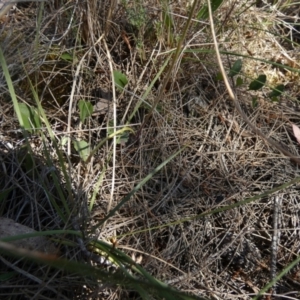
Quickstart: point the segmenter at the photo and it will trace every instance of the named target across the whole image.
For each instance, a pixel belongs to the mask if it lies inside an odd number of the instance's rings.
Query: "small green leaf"
[[[62,60],[69,61],[73,61],[73,59],[72,55],[66,52],[64,53],[62,53],[60,57],[61,57]]]
[[[209,15],[208,5],[204,5],[200,11],[198,12],[197,17],[199,19],[207,19]],[[211,4],[212,12],[216,11],[218,7],[222,4],[223,0],[211,0]]]
[[[85,161],[86,161],[89,156],[90,152],[90,148],[87,142],[83,140],[79,140],[81,141],[74,141],[73,143],[74,147],[79,154],[82,160]]]
[[[269,94],[269,98],[270,96],[271,98],[280,96],[284,90],[284,88],[285,88],[283,84],[281,84],[279,85],[274,88],[272,88],[272,92]]]
[[[278,97],[271,97],[271,101],[274,102],[278,102],[279,101]]]
[[[133,132],[131,128],[127,127],[123,127],[120,131],[119,129],[117,134],[116,132],[117,142],[117,144],[125,145],[129,139],[129,131]],[[114,135],[113,122],[111,119],[108,124],[109,124],[109,126],[107,130],[107,133],[108,137],[113,137]]]
[[[258,104],[257,97],[253,97],[252,100],[252,107],[255,108],[259,105]]]
[[[60,145],[63,147],[66,145],[69,139],[70,138],[65,136],[63,137],[62,138],[60,142]]]
[[[24,103],[18,103],[20,111],[24,126],[24,129],[31,133],[33,133],[36,129],[41,128],[41,122],[39,117],[35,109],[32,107]]]
[[[123,146],[125,146],[129,139],[129,132],[124,132],[119,138],[118,143],[122,145]]]
[[[122,73],[118,71],[113,71],[113,74],[116,87],[121,91],[122,91],[127,84],[128,82],[127,77]]]
[[[244,82],[242,78],[241,77],[237,77],[236,82],[236,87],[241,86]]]
[[[259,75],[259,77],[250,83],[249,88],[249,90],[258,90],[260,89],[265,85],[266,81],[266,75],[262,74],[263,75]]]
[[[236,61],[235,62],[230,70],[229,74],[227,75],[230,77],[232,77],[240,73],[240,72],[242,68],[242,61],[243,60],[239,59]]]
[[[78,104],[80,113],[80,121],[83,123],[87,117],[91,116],[93,113],[93,106],[90,102],[82,100],[80,100]]]
[[[216,76],[216,80],[221,81],[223,81],[223,79],[224,81],[223,76],[221,72],[218,72]]]

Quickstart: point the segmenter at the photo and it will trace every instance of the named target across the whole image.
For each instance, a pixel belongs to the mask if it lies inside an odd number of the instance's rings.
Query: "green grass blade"
[[[124,204],[130,200],[131,196],[133,196],[135,193],[137,191],[147,182],[159,171],[168,163],[181,152],[186,148],[184,147],[172,155],[157,167],[149,174],[135,186],[133,190],[127,195],[116,205],[114,209],[112,209],[104,219],[92,228],[96,228],[102,225],[120,209]]]

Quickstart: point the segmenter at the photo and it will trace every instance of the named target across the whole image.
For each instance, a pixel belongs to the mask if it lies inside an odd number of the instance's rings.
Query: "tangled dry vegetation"
[[[92,235],[104,241],[116,236],[118,248],[138,260],[145,269],[162,281],[194,295],[215,299],[252,299],[272,278],[271,258],[275,254],[271,244],[274,237],[274,209],[277,215],[279,230],[275,273],[279,273],[299,256],[300,205],[298,183],[240,206],[242,200],[259,195],[298,177],[299,167],[251,132],[229,98],[223,82],[216,79],[219,71],[213,48],[208,20],[198,21],[195,15],[183,44],[183,50],[173,68],[172,75],[155,110],[149,113],[164,81],[165,71],[155,80],[182,33],[191,2],[177,1],[127,1],[117,4],[113,1],[67,1],[59,0],[45,3],[43,9],[36,3],[18,5],[2,22],[0,40],[19,101],[34,105],[28,77],[32,82],[62,150],[72,185],[72,216],[86,234],[129,192],[161,163],[184,146],[183,151],[147,182],[104,226]],[[241,106],[254,125],[297,156],[300,149],[292,132],[291,123],[299,124],[299,33],[292,5],[252,5],[246,1],[226,1],[214,14],[217,38],[227,72],[237,58],[231,52],[244,56],[241,76],[246,84],[236,87],[232,84]],[[27,146],[19,129],[4,77],[1,81],[1,190],[8,191],[1,203],[1,215],[39,231],[74,227],[72,221],[64,223],[53,205],[53,198],[59,207],[62,195],[67,198],[68,191],[57,187],[67,184],[60,172],[57,154],[49,138],[43,141],[39,135],[32,135]],[[77,277],[48,267],[12,259],[2,256],[1,274],[11,274],[3,282],[0,296],[9,295],[13,299],[137,299],[135,293]],[[115,116],[119,129],[127,123],[133,130],[114,150],[111,138],[85,164],[73,147],[69,150],[61,141],[67,137],[86,140],[93,150],[106,136]],[[265,294],[265,300],[271,292],[275,299],[300,299],[300,270],[297,264]],[[61,243],[61,256],[78,261],[87,260],[79,245]],[[78,101],[82,99],[90,101],[97,109],[84,125],[79,122]],[[111,66],[126,75],[128,82],[124,91],[113,93]],[[248,83],[262,73],[267,75],[267,85],[260,91],[248,91]],[[283,83],[286,89],[278,102],[272,102],[268,96],[270,88]],[[54,167],[61,182],[54,182],[50,174]],[[147,90],[147,96],[138,110],[133,111]],[[88,209],[92,195],[96,195],[92,211]],[[235,204],[231,209],[208,213]],[[36,16],[42,21],[37,29]],[[205,217],[195,217],[205,212]],[[198,10],[204,5],[199,1]],[[114,112],[113,99],[117,103]]]

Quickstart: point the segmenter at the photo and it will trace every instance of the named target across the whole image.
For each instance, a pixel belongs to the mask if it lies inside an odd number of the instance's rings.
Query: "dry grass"
[[[207,21],[196,22],[195,18],[184,42],[185,51],[180,54],[162,98],[150,117],[146,117],[159,92],[164,80],[165,70],[129,123],[133,130],[125,144],[113,145],[110,139],[85,165],[73,148],[61,146],[72,183],[74,203],[70,203],[70,210],[80,229],[99,239],[108,241],[116,236],[118,248],[138,260],[144,268],[159,279],[181,290],[199,296],[215,299],[251,299],[270,281],[274,210],[274,198],[279,199],[279,243],[277,257],[277,274],[299,256],[299,186],[293,185],[276,193],[242,206],[197,218],[197,215],[231,205],[274,188],[297,177],[299,168],[252,133],[236,111],[222,82],[215,79],[218,71]],[[188,7],[176,1],[169,5],[173,19],[170,34],[160,6],[154,1],[143,2],[133,1],[126,6],[97,0],[85,2],[56,1],[44,6],[37,42],[35,16],[39,6],[33,3],[19,8],[3,24],[0,38],[19,100],[33,104],[32,95],[26,77],[32,80],[58,141],[65,137],[85,139],[94,148],[106,137],[108,121],[115,117],[118,126],[124,125],[180,38],[188,11]],[[255,126],[293,153],[298,154],[298,146],[292,132],[291,123],[299,124],[299,68],[298,45],[283,40],[278,26],[297,40],[296,27],[286,23],[289,9],[282,6],[257,8],[241,1],[228,1],[215,14],[221,51],[244,55],[242,76],[247,84],[234,89],[242,108]],[[25,143],[18,127],[3,78],[1,84],[1,173],[0,190],[13,189],[1,204],[1,215],[40,231],[55,229],[74,228],[74,220],[62,221],[49,198],[49,193],[60,204],[60,195],[49,174],[54,167],[63,191],[66,183],[60,172],[58,159],[50,139],[43,143],[39,135],[30,137],[30,146],[35,156],[34,168],[28,168],[24,147]],[[1,296],[9,294],[12,299],[137,299],[137,294],[95,282],[46,267],[2,257],[1,274],[15,271],[15,276],[5,281]],[[91,228],[104,218],[108,212],[146,176],[184,145],[185,149],[150,180],[102,227],[91,233]],[[282,299],[299,299],[299,265],[278,282],[272,292]],[[110,104],[110,110],[95,114],[84,124],[79,124],[78,100],[85,99],[95,105],[100,98],[112,98],[116,105],[116,113]],[[80,245],[60,243],[63,257],[77,261],[87,260]],[[129,82],[125,91],[113,93],[111,67],[125,73]],[[268,84],[261,92],[250,92],[247,88],[250,81],[263,73],[268,76]],[[265,95],[279,83],[286,84],[286,91],[278,102],[273,102]],[[224,54],[223,61],[229,70],[236,57]],[[93,195],[97,196],[92,211],[87,210]],[[61,59],[61,54],[69,53],[73,58],[68,61]],[[252,95],[257,96],[258,105],[253,108]],[[45,149],[50,149],[51,161],[45,157]],[[265,61],[285,65],[280,68]],[[141,21],[143,26],[133,26]],[[133,15],[142,17],[133,20]]]

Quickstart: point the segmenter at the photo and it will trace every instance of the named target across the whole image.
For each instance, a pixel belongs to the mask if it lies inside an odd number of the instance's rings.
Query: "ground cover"
[[[299,144],[291,125],[299,125],[299,45],[298,4],[292,1],[279,1],[272,3],[261,1],[212,1],[212,13],[205,1],[59,1],[20,3],[2,18],[0,38],[2,75],[0,82],[1,123],[0,138],[1,176],[0,180],[1,214],[1,296],[16,299],[254,299],[260,292],[263,299],[299,299],[300,282],[299,267]],[[225,83],[226,76],[245,117],[239,112]],[[47,240],[28,240],[34,238],[46,236]],[[218,62],[216,46],[221,53]],[[23,238],[24,244],[17,243]]]

